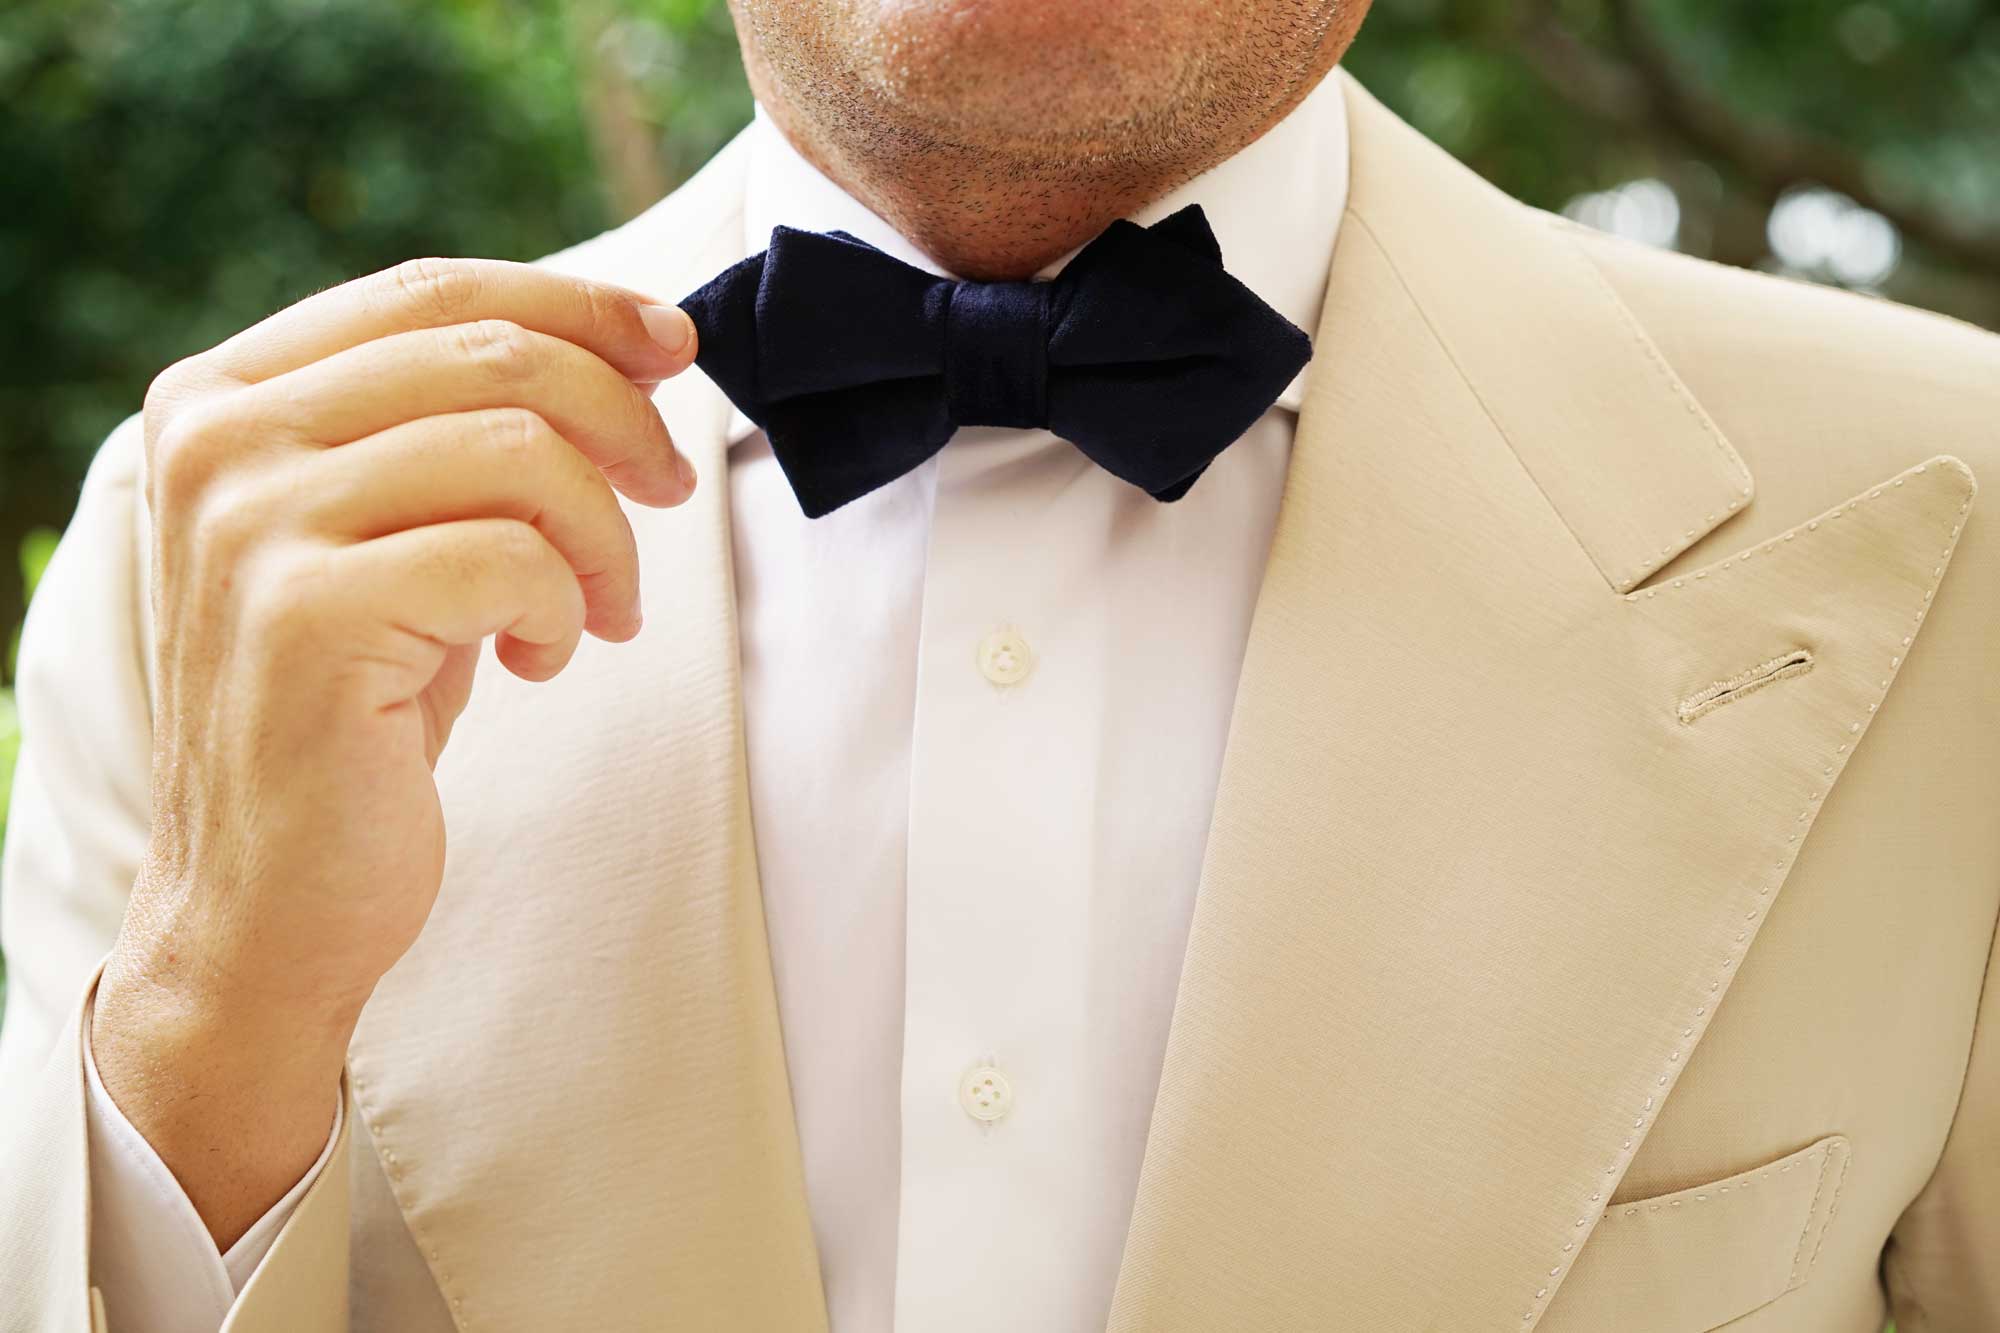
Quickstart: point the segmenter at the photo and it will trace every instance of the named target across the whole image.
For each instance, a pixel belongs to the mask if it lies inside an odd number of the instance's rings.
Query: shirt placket
[[[1088,1087],[1076,1066],[1085,1048],[1075,1038],[1087,964],[1096,740],[1080,723],[1094,713],[1101,679],[1088,595],[1088,542],[1059,531],[1055,500],[1088,462],[1044,432],[963,431],[941,455],[924,593],[910,787],[897,1329],[953,1328],[958,1333],[1067,1327],[1077,1313],[1077,1292],[1103,1260],[1086,1241],[1089,1180],[1075,1169],[1078,1134],[1088,1135]]]

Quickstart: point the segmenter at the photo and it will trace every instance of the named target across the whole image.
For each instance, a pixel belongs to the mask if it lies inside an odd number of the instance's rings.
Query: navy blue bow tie
[[[1113,474],[1165,502],[1181,498],[1212,460],[1264,413],[1310,357],[1310,339],[1222,269],[1220,249],[1199,206],[1189,206],[1149,228],[1119,220],[1086,247],[1052,281],[983,283],[940,278],[905,264],[843,232],[815,233],[776,227],[768,250],[726,270],[680,303],[699,330],[698,365],[766,435],[807,516],[816,518],[901,476],[943,448],[958,426],[1047,427]]]

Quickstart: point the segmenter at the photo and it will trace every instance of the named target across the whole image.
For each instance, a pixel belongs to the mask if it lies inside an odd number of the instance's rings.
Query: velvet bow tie
[[[680,303],[699,330],[698,365],[766,435],[806,515],[816,518],[908,472],[942,448],[959,426],[1047,428],[1116,476],[1167,502],[1182,497],[1210,462],[1266,410],[1310,357],[1310,339],[1222,269],[1220,249],[1199,206],[1190,205],[1149,228],[1120,220],[1090,243],[1052,281],[987,283],[936,278],[839,231],[822,234],[775,227],[768,250],[726,270]]]

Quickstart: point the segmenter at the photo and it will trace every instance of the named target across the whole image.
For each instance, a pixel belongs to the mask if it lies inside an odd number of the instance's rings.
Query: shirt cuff
[[[145,1312],[146,1333],[218,1333],[233,1304],[309,1188],[329,1162],[344,1120],[344,1098],[337,1097],[332,1130],[321,1154],[305,1175],[223,1254],[170,1170],[117,1106],[100,1080],[90,1045],[90,1011],[87,1007],[82,1022],[92,1185],[92,1272],[114,1326],[121,1312]]]

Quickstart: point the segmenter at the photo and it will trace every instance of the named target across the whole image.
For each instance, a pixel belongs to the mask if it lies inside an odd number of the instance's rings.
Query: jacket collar
[[[1747,466],[1588,259],[1564,234],[1565,224],[1524,206],[1482,181],[1393,117],[1349,79],[1355,139],[1352,221],[1382,253],[1485,413],[1612,587],[1627,591],[1752,501],[1753,481]]]

